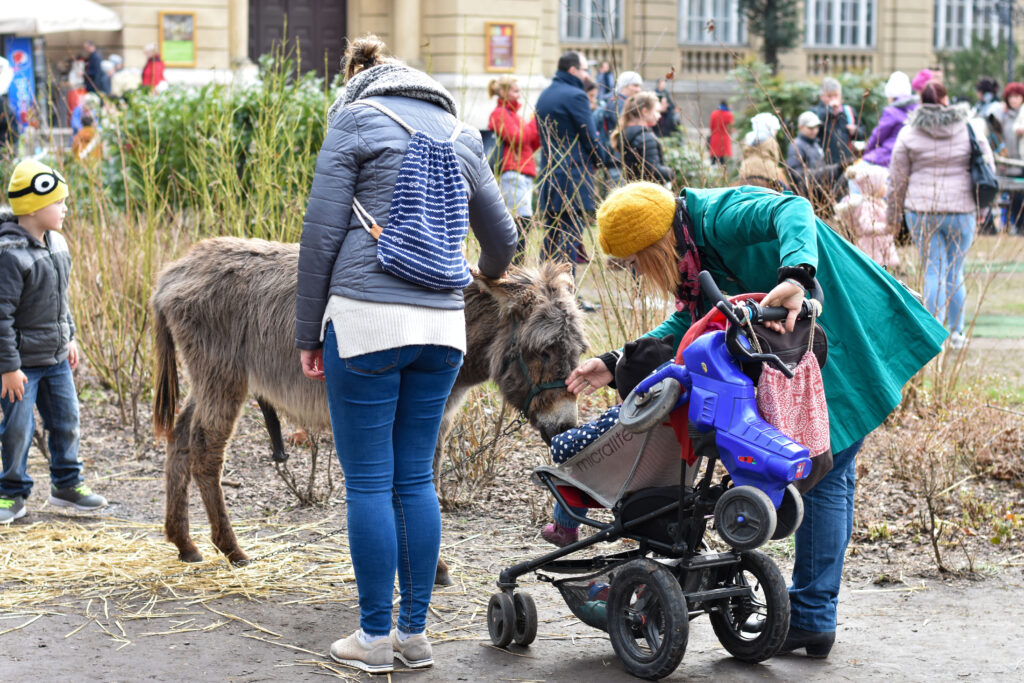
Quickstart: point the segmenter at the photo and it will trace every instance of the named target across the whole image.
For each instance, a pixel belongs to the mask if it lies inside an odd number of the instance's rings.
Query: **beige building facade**
[[[168,79],[188,81],[230,77],[232,69],[255,59],[288,21],[290,35],[298,35],[305,51],[302,63],[335,73],[345,37],[374,32],[390,44],[395,54],[430,72],[457,93],[469,121],[482,126],[489,109],[485,86],[496,74],[485,32],[492,23],[514,27],[512,72],[519,76],[529,94],[535,96],[551,76],[560,53],[576,48],[593,60],[610,59],[616,71],[637,69],[650,83],[670,72],[675,76],[672,88],[680,99],[719,98],[734,88],[727,75],[739,59],[758,54],[758,41],[748,33],[737,0],[383,0],[172,0],[97,0],[120,13],[125,26],[118,34],[90,35],[105,51],[120,51],[129,66],[142,66],[144,45],[158,41],[158,18],[161,11],[195,11],[195,67],[169,70]],[[976,35],[996,35],[1001,29],[995,0],[805,0],[800,13],[802,44],[781,54],[781,72],[788,78],[817,78],[831,72],[865,69],[884,74],[897,69],[911,74],[936,61],[936,50],[964,48]],[[55,58],[76,51],[86,34],[65,34],[46,38],[48,54]],[[499,54],[498,67],[508,67],[508,54]]]

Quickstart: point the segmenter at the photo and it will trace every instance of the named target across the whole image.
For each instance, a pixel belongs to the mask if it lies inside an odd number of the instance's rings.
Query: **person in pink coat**
[[[862,194],[845,196],[835,207],[835,215],[847,234],[853,239],[858,247],[879,264],[890,271],[900,263],[892,232],[888,225],[886,197],[889,173],[886,167],[862,162],[849,166],[845,172],[845,176],[860,188]]]

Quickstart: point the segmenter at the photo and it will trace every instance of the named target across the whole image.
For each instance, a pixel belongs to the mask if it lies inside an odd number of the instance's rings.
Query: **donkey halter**
[[[564,389],[568,387],[564,380],[559,380],[538,384],[532,380],[532,379],[518,343],[518,333],[519,321],[514,321],[513,326],[511,347],[517,352],[515,358],[526,380],[530,383],[530,388],[522,407],[520,409],[523,414],[528,416],[528,410],[534,398],[543,391],[555,389]],[[512,361],[512,357],[506,357],[503,366],[503,374]]]

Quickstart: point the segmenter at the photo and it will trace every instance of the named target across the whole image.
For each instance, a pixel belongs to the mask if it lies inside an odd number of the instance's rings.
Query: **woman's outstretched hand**
[[[591,394],[597,389],[608,385],[613,379],[613,375],[607,368],[604,362],[598,358],[592,358],[585,361],[572,371],[566,381],[568,391],[577,395],[581,393]]]
[[[786,308],[789,312],[784,324],[778,321],[764,322],[765,326],[778,333],[793,332],[797,316],[800,312],[805,296],[805,292],[803,288],[789,281],[783,281],[770,291],[760,303],[765,307],[776,307],[780,306]]]

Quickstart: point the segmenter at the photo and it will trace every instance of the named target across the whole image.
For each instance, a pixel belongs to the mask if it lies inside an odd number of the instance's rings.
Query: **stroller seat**
[[[576,507],[599,507],[612,508],[627,495],[641,489],[680,485],[683,465],[680,445],[668,420],[643,434],[636,434],[626,430],[618,420],[620,406],[616,405],[594,420],[552,438],[551,451],[555,465],[536,467],[533,478],[540,485],[538,473],[548,473],[556,482],[567,503]],[[696,468],[687,468],[687,483],[692,484]]]

